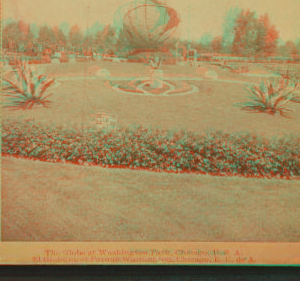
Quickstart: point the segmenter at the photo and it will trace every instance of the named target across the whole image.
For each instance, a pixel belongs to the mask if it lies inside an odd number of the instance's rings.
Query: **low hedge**
[[[288,179],[293,178],[300,178],[300,138],[265,139],[248,134],[240,135],[228,134],[220,132],[210,132],[201,134],[180,132],[174,133],[161,130],[152,130],[141,127],[130,129],[118,129],[113,132],[96,131],[91,129],[85,131],[54,128],[30,123],[9,121],[3,124],[2,154],[53,162],[69,162],[77,164],[98,165],[108,167],[113,167],[175,172],[193,172],[212,175],[278,178]]]

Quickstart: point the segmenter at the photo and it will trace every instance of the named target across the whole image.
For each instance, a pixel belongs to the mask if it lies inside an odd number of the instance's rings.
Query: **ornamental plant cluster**
[[[298,64],[291,64],[287,67],[286,68],[286,64],[263,64],[263,66],[267,69],[272,71],[276,74],[281,76],[286,79],[295,80],[295,81],[300,80],[300,65]]]
[[[9,108],[12,110],[28,110],[33,108],[37,106],[49,107],[52,102],[48,99],[52,94],[45,95],[51,85],[55,82],[54,79],[50,79],[45,75],[40,75],[36,72],[31,69],[26,61],[16,60],[9,70],[6,70],[5,75],[1,77],[1,84],[4,96],[6,97],[6,102],[7,102],[4,106]],[[14,75],[13,79],[5,77],[10,73]]]
[[[252,85],[245,89],[251,94],[249,97],[251,101],[241,103],[237,103],[236,106],[240,106],[244,110],[252,112],[261,113],[266,113],[272,115],[278,114],[286,117],[291,118],[286,114],[292,111],[284,106],[288,102],[300,103],[300,82],[295,82],[290,80],[289,70],[287,70],[285,75],[279,78],[275,78],[266,80],[262,79],[259,85]]]
[[[247,134],[241,135],[227,134],[220,132],[200,134],[179,132],[175,133],[159,130],[152,130],[141,127],[133,129],[118,129],[113,132],[109,132],[88,130],[83,133],[81,131],[46,127],[29,123],[11,121],[3,123],[3,132],[2,151],[3,155],[9,155],[51,162],[68,162],[76,164],[96,165],[100,166],[149,170],[153,171],[182,172],[191,172],[214,175],[275,178],[300,178],[300,138],[278,139],[268,140]]]

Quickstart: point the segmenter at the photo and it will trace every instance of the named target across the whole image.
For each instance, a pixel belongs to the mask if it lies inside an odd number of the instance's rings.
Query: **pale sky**
[[[238,6],[242,8],[256,11],[259,15],[268,12],[271,22],[279,28],[281,40],[296,40],[300,35],[300,0],[166,0],[164,1],[177,10],[181,19],[178,31],[181,38],[199,39],[204,33],[210,33],[214,36],[222,34],[222,26],[226,12],[232,7]],[[23,20],[28,23],[47,24],[59,26],[62,22],[67,21],[70,25],[77,24],[83,28],[89,27],[94,23],[98,21],[104,24],[109,23],[113,23],[114,15],[118,8],[128,3],[133,2],[133,0],[2,0],[3,6],[3,18],[10,17]]]

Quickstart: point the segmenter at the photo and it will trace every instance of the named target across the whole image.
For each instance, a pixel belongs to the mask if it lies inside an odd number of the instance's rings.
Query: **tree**
[[[62,45],[64,45],[67,41],[67,39],[65,35],[61,29],[57,27],[54,27],[53,30],[55,37],[55,43]]]
[[[35,41],[35,37],[30,27],[29,30],[25,39],[25,41],[27,44],[32,43],[36,42]]]
[[[94,38],[94,45],[97,51],[99,51],[103,52],[104,48],[102,33],[102,31],[98,31]]]
[[[40,29],[38,25],[36,23],[32,23],[31,25],[30,23],[30,30],[32,33],[34,37],[34,39],[37,39],[39,35],[39,29]]]
[[[106,25],[103,31],[104,40],[104,44],[107,51],[111,53],[113,53],[115,50],[116,38],[117,40],[115,28],[110,25]]]
[[[226,13],[223,25],[223,29],[222,52],[227,53],[231,53],[232,51],[232,46],[234,41],[235,35],[235,28],[237,17],[241,14],[242,10],[241,8],[237,7],[233,8],[229,8],[231,9]]]
[[[257,41],[257,53],[262,55],[265,56],[270,56],[275,54],[277,47],[278,40],[279,36],[279,33],[274,25],[271,25],[268,14],[266,12],[266,14],[260,17],[259,20],[258,24]]]
[[[83,37],[83,42],[85,46],[86,49],[88,50],[93,49],[94,41],[94,36],[91,34],[85,34],[84,39]]]
[[[289,42],[288,40],[284,46],[284,56],[289,57],[290,57],[294,56],[298,54],[297,46],[294,42],[290,40]]]
[[[215,53],[220,53],[222,49],[222,47],[223,37],[221,36],[216,36],[212,41],[212,51]]]
[[[95,36],[99,31],[103,31],[103,30],[105,26],[105,25],[99,23],[99,21],[96,22],[90,27],[85,30],[84,35],[84,36],[88,35]]]
[[[250,56],[254,56],[257,52],[258,47],[257,44],[258,20],[255,12],[252,12],[249,10],[245,11],[242,11],[236,20],[235,31],[235,35],[232,48],[233,52],[240,55]]]
[[[20,20],[19,22],[18,20],[18,25],[20,33],[20,38],[18,39],[22,42],[25,42],[27,38],[28,34],[30,30],[30,29],[29,25],[25,23],[26,22]]]
[[[198,41],[196,45],[196,48],[201,52],[207,53],[212,51],[212,44],[213,38],[211,34],[209,33],[205,33]]]
[[[52,28],[47,26],[48,25],[45,25],[41,27],[39,31],[39,35],[37,41],[45,46],[47,46],[47,48],[50,44],[55,42],[55,36],[54,32]]]
[[[98,31],[96,35],[94,40],[94,44],[96,45],[98,50],[103,52],[106,53],[114,53],[116,50],[117,36],[115,28],[110,25],[106,25],[103,30],[104,31]]]
[[[70,27],[69,23],[66,22],[62,23],[59,27],[59,28],[63,33],[66,39],[67,40],[69,36],[70,31]]]
[[[121,52],[128,51],[126,50],[130,49],[130,43],[127,39],[122,30],[120,30],[117,35],[116,46],[116,50]]]
[[[3,29],[7,26],[15,22],[16,21],[12,18],[5,18],[7,19],[2,19],[2,27]]]
[[[241,12],[236,19],[236,23],[234,27],[234,32],[235,34],[233,43],[232,48],[233,53],[246,56],[270,56],[275,54],[277,46],[279,34],[275,26],[271,24],[269,18],[268,14],[263,15],[258,18],[255,12],[248,10]]]
[[[69,36],[71,44],[77,47],[77,51],[79,47],[82,44],[83,40],[83,35],[81,29],[77,26],[79,25],[75,25],[71,28]]]
[[[298,38],[295,42],[297,51],[297,55],[300,56],[300,38]]]
[[[3,28],[3,41],[4,45],[10,48],[18,42],[20,41],[21,37],[21,31],[18,22],[12,22]]]

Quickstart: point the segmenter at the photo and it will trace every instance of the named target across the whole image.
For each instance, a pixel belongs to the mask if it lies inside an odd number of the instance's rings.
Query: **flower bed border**
[[[70,163],[80,165],[96,166],[146,171],[176,173],[190,173],[230,177],[237,176],[251,178],[300,179],[300,138],[271,141],[250,135],[241,136],[219,132],[209,134],[177,133],[172,134],[163,130],[150,131],[144,128],[127,130],[123,129],[108,133],[96,131],[88,131],[84,133],[74,130],[66,130],[55,128],[47,128],[26,123],[16,122],[4,122],[3,128],[2,155],[48,162],[61,163]],[[37,154],[32,153],[37,148],[42,151],[45,147],[45,152]]]

